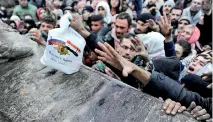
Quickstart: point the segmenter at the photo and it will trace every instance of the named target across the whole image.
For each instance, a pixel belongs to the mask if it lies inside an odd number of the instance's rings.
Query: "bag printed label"
[[[67,74],[71,74],[78,71],[82,63],[83,53],[84,48],[86,44],[86,43],[83,37],[82,37],[76,32],[72,29],[71,28],[66,31],[67,32],[60,33],[61,31],[59,28],[58,29],[54,29],[49,31],[48,39],[46,44],[46,48],[44,54],[41,59],[41,63],[45,65],[61,71]]]

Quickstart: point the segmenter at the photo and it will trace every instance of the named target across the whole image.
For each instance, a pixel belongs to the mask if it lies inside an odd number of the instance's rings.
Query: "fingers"
[[[171,25],[171,15],[168,15],[167,21],[168,19],[168,24]]]
[[[174,108],[176,103],[173,101],[169,104],[169,105],[166,111],[167,114],[170,114]]]
[[[104,57],[98,56],[98,59],[104,61],[102,62],[107,62],[108,63],[106,58]]]
[[[212,83],[208,85],[207,88],[212,89]]]
[[[176,115],[176,114],[181,106],[182,105],[178,102],[176,102],[175,106],[172,111],[171,113],[172,115]]]
[[[186,110],[186,107],[185,106],[181,106],[178,111],[180,113],[181,113]]]
[[[131,39],[135,44],[136,46],[140,45],[140,41],[139,37],[136,36],[135,38],[131,37]]]
[[[157,23],[160,25],[161,29],[162,28],[165,22],[164,21],[164,20],[163,16],[160,16],[160,22]]]
[[[205,120],[210,119],[211,116],[208,114],[204,114],[206,115],[203,115],[199,117],[197,117],[197,120]]]
[[[180,103],[177,103],[171,100],[172,99],[167,99],[164,103],[163,108],[166,112],[168,114],[172,113],[170,114],[175,115],[180,107],[181,106]]]
[[[196,106],[191,112],[191,114],[194,114],[203,109],[202,108],[201,106]]]
[[[193,102],[195,101],[191,102],[190,106],[187,108],[187,111],[191,112],[196,106],[195,102]]]
[[[95,52],[100,55],[100,56],[105,58],[106,60],[110,60],[111,58],[104,52],[97,49],[95,49]]]
[[[201,110],[196,112],[196,114],[195,112],[193,116],[195,117],[199,117],[203,115],[207,114],[207,113],[206,109],[202,109],[201,107]]]
[[[110,52],[105,45],[99,42],[98,41],[98,45],[102,50],[104,52],[110,57],[113,58],[113,56]]]
[[[168,23],[168,19],[166,13],[163,13],[163,15],[164,23],[167,24]]]
[[[110,54],[115,58],[121,60],[118,58],[122,58],[109,44],[105,42],[104,44],[109,51]]]
[[[163,109],[166,110],[171,102],[173,100],[169,99],[166,99],[166,100],[163,105]]]
[[[205,121],[207,122],[213,122],[213,119],[211,118],[207,120]]]

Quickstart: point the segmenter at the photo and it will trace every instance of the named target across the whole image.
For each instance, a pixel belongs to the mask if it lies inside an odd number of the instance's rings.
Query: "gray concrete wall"
[[[0,63],[0,121],[5,122],[187,122],[194,122],[195,120],[185,115],[179,114],[175,116],[166,115],[164,111],[162,111],[162,101],[141,92],[133,88],[107,76],[84,66],[82,66],[79,72],[71,75],[66,75],[60,72],[55,72],[48,68],[40,64],[40,57],[42,56],[44,48],[37,45],[25,37],[18,34],[12,30],[5,29],[3,26],[7,26],[0,22],[0,44],[4,43],[4,50],[9,53],[2,55],[3,51],[1,53],[1,45],[0,48],[0,60],[4,59],[5,63]],[[18,55],[18,59],[14,58]],[[13,55],[12,60],[11,59],[11,55]]]

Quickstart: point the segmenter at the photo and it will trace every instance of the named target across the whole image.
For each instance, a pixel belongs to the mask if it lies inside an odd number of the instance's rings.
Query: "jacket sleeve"
[[[173,41],[169,42],[164,42],[164,48],[166,56],[167,57],[177,56],[176,55],[174,43]]]
[[[179,84],[177,82],[166,76],[157,72],[153,71],[152,74],[151,80],[150,81],[144,88],[144,92],[146,92],[156,97],[163,97],[164,99],[169,98],[170,98],[175,101],[179,102],[183,105],[188,107],[193,100],[197,105],[198,105],[207,110],[208,113],[212,113],[212,99],[210,98],[204,98],[200,96],[200,95],[196,93],[185,89]]]
[[[86,44],[94,51],[96,48],[100,50],[100,49],[97,43],[99,42],[104,43],[105,41],[100,37],[93,33],[91,33],[86,39],[85,37],[86,43]]]

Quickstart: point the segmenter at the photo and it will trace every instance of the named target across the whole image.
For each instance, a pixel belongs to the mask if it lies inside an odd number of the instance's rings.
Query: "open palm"
[[[102,51],[97,49],[95,49],[95,51],[98,55],[99,53],[98,59],[102,60],[102,61],[106,62],[115,68],[120,69],[118,70],[122,70],[123,74],[123,76],[128,76],[128,74],[132,73],[132,72],[134,69],[133,64],[121,56],[107,43],[101,44],[103,43],[98,42],[99,47],[103,50]]]

